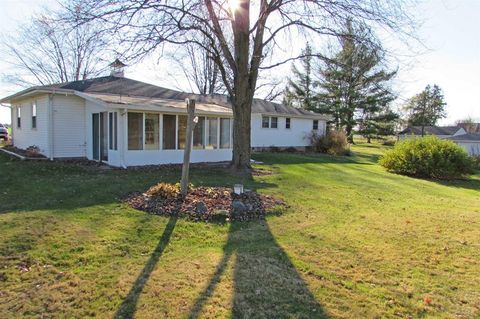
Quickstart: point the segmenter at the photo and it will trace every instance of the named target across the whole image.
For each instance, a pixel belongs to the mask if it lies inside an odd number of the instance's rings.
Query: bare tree
[[[169,58],[174,61],[187,80],[191,91],[201,94],[224,94],[226,90],[224,85],[217,65],[204,49],[203,50],[194,44],[189,43],[168,56],[171,56]]]
[[[136,0],[69,0],[69,6],[74,13],[81,3],[84,22],[99,20],[121,36],[121,44],[128,49],[132,58],[138,58],[147,54],[154,52],[166,43],[178,45],[194,44],[209,55],[217,66],[232,104],[234,117],[233,138],[233,166],[238,169],[249,168],[251,147],[250,138],[251,109],[259,74],[263,70],[270,69],[301,57],[302,54],[286,56],[277,53],[293,42],[293,36],[301,35],[318,40],[326,36],[337,35],[336,27],[349,17],[353,19],[380,25],[384,28],[398,33],[411,34],[412,30],[405,29],[413,23],[406,10],[412,0],[256,0],[182,0],[160,1]],[[284,40],[290,36],[290,43]]]
[[[50,12],[46,14],[34,17],[30,22],[20,27],[17,37],[10,36],[3,38],[2,49],[5,60],[11,67],[11,72],[2,75],[9,81],[22,86],[41,85],[79,80],[100,75],[106,70],[107,64],[112,55],[108,53],[108,44],[103,35],[100,27],[91,23],[75,27],[59,21],[57,12]]]

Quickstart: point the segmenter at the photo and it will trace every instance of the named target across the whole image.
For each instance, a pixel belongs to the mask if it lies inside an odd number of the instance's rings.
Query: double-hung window
[[[21,128],[21,107],[19,106],[17,106],[17,128]]]
[[[285,127],[286,129],[290,129],[291,127],[291,118],[286,118]]]
[[[274,117],[262,116],[262,128],[278,128],[278,117]]]
[[[271,117],[270,120],[270,128],[278,128],[278,117]]]
[[[37,116],[37,107],[36,102],[37,101],[33,102],[31,106],[32,108],[32,121],[31,123],[32,129],[36,129],[37,127],[37,120],[36,122]]]
[[[269,123],[269,117],[265,116],[262,116],[262,128],[269,128],[270,121]]]
[[[313,120],[313,130],[318,130],[318,120]]]

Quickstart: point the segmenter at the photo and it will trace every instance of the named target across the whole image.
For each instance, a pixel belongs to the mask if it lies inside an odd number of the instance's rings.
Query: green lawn
[[[14,161],[0,154],[0,318],[183,318],[480,318],[480,175],[467,181],[445,182],[426,181],[387,173],[375,162],[382,150],[378,145],[353,146],[354,156],[349,158],[260,153],[254,157],[264,162],[260,167],[272,170],[275,174],[242,181],[250,188],[283,198],[291,206],[281,215],[269,216],[267,221],[231,224],[195,223],[180,219],[153,216],[128,208],[117,199],[128,191],[144,190],[158,181],[178,181],[180,172],[176,170],[140,171],[105,170],[77,167],[59,163]],[[226,171],[217,169],[192,169],[191,176],[194,185],[231,185],[239,180]]]

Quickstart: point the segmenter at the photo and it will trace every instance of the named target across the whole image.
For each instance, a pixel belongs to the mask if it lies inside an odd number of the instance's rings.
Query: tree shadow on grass
[[[464,179],[444,180],[439,180],[427,179],[428,181],[432,181],[445,186],[459,188],[468,189],[473,190],[480,191],[480,180],[478,177],[478,173],[474,176],[478,178],[473,178],[473,177]]]
[[[224,254],[207,286],[196,300],[189,314],[189,318],[199,318],[203,308],[214,292],[231,259],[235,254],[234,275],[234,292],[232,318],[328,318],[328,316],[309,289],[297,271],[287,255],[276,241],[265,221],[246,223],[231,223],[227,242],[224,247]]]
[[[354,153],[350,156],[334,155],[319,153],[283,153],[279,154],[275,153],[263,152],[261,153],[256,153],[252,156],[255,160],[260,161],[268,165],[274,165],[279,164],[286,165],[309,164],[345,164],[368,165],[374,165],[378,161],[379,155],[371,154]]]
[[[114,318],[118,319],[125,318],[133,318],[135,313],[139,297],[141,294],[146,283],[157,264],[169,242],[177,221],[177,217],[170,217],[170,218],[165,228],[161,238],[155,249],[142,270],[133,284],[127,296],[124,300],[115,314]]]

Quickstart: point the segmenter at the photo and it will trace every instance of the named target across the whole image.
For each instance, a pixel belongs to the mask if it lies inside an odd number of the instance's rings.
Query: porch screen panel
[[[160,147],[159,134],[160,136],[159,125],[159,115],[157,114],[151,114],[147,113],[146,115],[145,113],[145,149],[148,150],[158,150]]]
[[[178,118],[178,149],[183,149],[185,148],[186,140],[186,132],[187,120],[187,116],[181,115],[179,115]]]
[[[143,113],[135,113],[129,112],[128,115],[128,150],[143,150]]]
[[[218,147],[218,119],[216,118],[208,118],[208,133],[206,149],[217,149]]]
[[[118,120],[117,116],[117,112],[113,112],[109,113],[109,149],[112,150],[117,150],[117,143],[118,139],[117,135],[117,124]]]
[[[176,116],[174,115],[168,115],[164,114],[163,117],[163,121],[162,125],[163,131],[163,149],[175,149],[176,133]]]
[[[229,148],[231,147],[230,134],[230,128],[231,122],[229,118],[221,118],[220,121],[220,148]]]
[[[205,147],[205,117],[198,117],[198,122],[195,126],[193,134],[193,149],[204,149]]]

